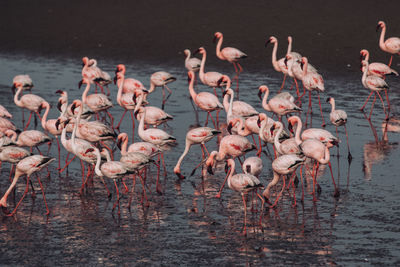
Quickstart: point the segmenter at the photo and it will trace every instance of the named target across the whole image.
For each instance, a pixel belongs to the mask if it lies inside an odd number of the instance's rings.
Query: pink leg
[[[393,55],[391,55],[390,60],[388,66],[390,67],[392,63],[393,57]]]
[[[283,82],[282,83],[280,88],[278,92],[279,94],[281,92],[284,86],[287,75],[288,74],[284,74]]]
[[[372,103],[370,112],[368,120],[369,119],[370,121],[372,113],[376,99],[376,94],[374,94],[374,99]]]
[[[132,134],[132,142],[134,142],[135,128],[135,121],[134,117],[133,112],[131,109],[130,112],[132,121],[132,125],[133,129]]]
[[[219,198],[221,197],[221,193],[224,186],[226,182],[229,175],[228,176],[227,174],[222,185],[218,193],[218,194],[214,197]],[[228,172],[228,174],[230,173],[230,169]]]
[[[318,98],[321,115],[322,121],[323,122],[321,126],[323,127],[327,126],[326,125],[323,115],[321,103],[320,98],[320,94],[318,91]]]
[[[334,192],[334,197],[339,197],[340,195],[340,193],[336,185],[335,180],[333,175],[331,163],[330,162],[328,163],[332,179],[332,180],[334,187],[335,191]]]
[[[116,181],[116,179],[114,179],[114,184],[116,189],[117,195],[117,199],[113,206],[112,211],[114,211],[114,210],[118,203],[118,215],[120,215],[120,207],[119,202],[120,198],[119,195],[119,191]]]
[[[209,115],[212,121],[215,128],[215,129],[219,129],[217,127],[217,125],[210,112],[208,112]]]
[[[388,119],[389,115],[389,113],[387,113],[385,107],[384,102],[379,92],[377,90],[376,94],[377,93],[381,101],[385,115],[385,119]]]
[[[371,91],[364,104],[360,109],[362,111],[363,111],[367,103],[374,91]]]
[[[207,113],[206,121],[204,126],[205,128],[208,124],[208,119],[210,115],[210,112]]]
[[[390,112],[390,107],[391,109],[390,105],[390,102],[388,96],[388,91],[389,90],[385,89],[385,93],[388,106],[388,115]]]
[[[25,190],[22,197],[21,198],[17,204],[14,210],[9,214],[6,215],[8,216],[12,216],[16,213],[16,209],[17,210],[19,206],[22,202],[26,195],[29,189],[29,181],[30,177],[28,176],[27,175],[27,180]]]
[[[62,169],[58,172],[62,173],[65,169],[76,157],[76,155],[67,163],[66,164],[63,169]]]
[[[106,112],[108,115],[111,121],[111,126],[113,127],[114,118],[113,117],[109,111],[107,109]]]
[[[351,163],[352,157],[352,156],[350,152],[349,141],[346,125],[344,125],[344,126],[346,137],[348,152],[348,159]]]
[[[38,181],[42,192],[43,198],[45,204],[46,210],[46,215],[49,215],[50,213],[46,200],[45,194],[44,191],[43,186],[39,177],[37,176]]]
[[[24,131],[27,129],[30,123],[32,115],[33,112],[31,111],[29,116],[28,121],[24,129]]]
[[[115,129],[119,130],[120,128],[120,126],[125,115],[127,111],[127,110],[126,108],[118,124],[115,128]]]

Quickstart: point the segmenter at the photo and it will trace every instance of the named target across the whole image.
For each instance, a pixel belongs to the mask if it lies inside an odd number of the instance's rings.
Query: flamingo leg
[[[26,195],[29,189],[29,184],[30,176],[27,176],[27,180],[25,190],[22,197],[21,198],[14,209],[11,213],[7,214],[7,216],[12,216],[16,213],[16,209],[17,210],[19,206],[22,202]],[[15,187],[15,184],[14,185]]]
[[[392,63],[393,57],[393,55],[391,55],[390,60],[388,66],[390,67]]]
[[[129,200],[128,209],[130,212],[131,208],[131,204],[133,199],[133,195],[135,190],[136,182],[136,176],[134,173],[133,178],[133,182],[132,186],[131,193]]]
[[[323,127],[327,126],[326,125],[323,115],[321,103],[320,97],[320,93],[318,91],[318,98],[320,110],[322,121],[323,122],[321,126]]]
[[[66,168],[76,157],[76,155],[74,155],[74,157],[67,163],[66,164],[63,169],[60,170],[59,173],[62,173]],[[68,158],[67,159],[68,161]]]
[[[43,198],[45,204],[46,210],[46,215],[49,215],[50,213],[47,203],[44,190],[43,187],[43,186],[39,177],[37,176],[38,181],[42,192]]]
[[[285,79],[286,81],[287,74],[284,74],[283,82],[282,83],[280,88],[278,92],[279,94],[281,92],[285,84]]]
[[[126,108],[118,124],[115,128],[115,129],[119,130],[120,128],[120,126],[125,115],[127,111],[127,110]]]
[[[298,99],[299,101],[300,99],[300,91],[297,80],[295,77],[294,80],[296,87],[296,92]]]
[[[331,163],[330,162],[328,163],[332,179],[333,184],[335,189],[334,193],[334,197],[336,198],[340,196],[340,193],[336,185],[335,180],[333,175]]]
[[[112,149],[108,146],[102,141],[100,141],[101,145],[104,147],[110,152],[111,160],[113,160],[113,153]]]
[[[300,175],[302,187],[302,195],[301,200],[303,204],[304,202],[304,185],[303,176],[302,172],[303,168],[304,165],[302,165],[300,169]]]
[[[106,112],[109,117],[111,121],[111,126],[113,127],[114,118],[113,117],[109,111],[107,109]]]
[[[10,172],[9,176],[9,180],[11,183],[12,179],[13,178],[11,178],[15,168],[15,165],[13,164],[12,163]]]
[[[371,91],[364,104],[360,109],[362,111],[363,111],[366,105],[374,91]]]
[[[222,185],[218,193],[218,194],[214,197],[219,198],[221,197],[221,193],[224,186],[226,182],[230,172],[230,170],[229,170],[227,175],[226,176]]]
[[[307,125],[308,120],[308,116],[310,113],[310,111],[312,115],[312,110],[311,95],[311,91],[309,91],[309,102],[307,111],[306,116],[306,120],[305,125]],[[312,119],[311,114],[310,116],[310,122]],[[310,110],[311,108],[311,112]]]
[[[387,119],[389,116],[389,111],[387,114],[383,99],[378,91],[375,93],[377,93],[381,101],[385,115],[385,119]]]
[[[247,209],[246,202],[243,192],[242,195],[241,193],[244,207],[244,228],[243,232],[245,236],[247,234],[246,230],[247,218]]]
[[[352,156],[350,152],[350,151],[348,134],[347,129],[345,124],[344,126],[346,137],[348,152],[348,159],[349,163],[351,162],[352,158]]]
[[[117,199],[114,204],[112,210],[113,212],[116,207],[118,204],[118,213],[116,214],[120,215],[120,206],[119,201],[120,199],[118,186],[116,180],[115,178],[114,180],[114,184],[116,189],[117,195]]]
[[[274,203],[271,207],[272,208],[276,206],[286,186],[286,181],[285,177],[281,177],[283,178],[283,184],[282,188],[277,197]]]
[[[146,201],[144,205],[147,206],[149,206],[149,201],[148,203],[147,195],[145,187],[146,187],[144,181],[144,180],[139,173],[139,177],[142,185],[143,191],[143,195],[145,199],[145,201]],[[143,204],[143,200],[142,198],[142,202]]]
[[[27,129],[30,123],[32,115],[33,112],[31,110],[26,126],[24,127],[24,131]]]
[[[132,110],[130,110],[131,117],[132,121],[132,130],[133,128],[132,135],[132,142],[134,142],[135,128],[135,121],[134,116]]]
[[[215,121],[210,112],[208,112],[209,115],[212,121],[215,128],[218,129],[217,125]]]
[[[370,112],[368,120],[369,119],[370,121],[372,113],[376,99],[376,94],[374,94],[374,99],[372,103]]]
[[[207,112],[207,113],[206,121],[204,126],[205,128],[208,124],[208,120],[210,113],[211,112]]]
[[[390,107],[391,109],[390,105],[390,102],[388,96],[388,91],[389,90],[385,89],[385,93],[388,106],[388,115],[390,112]]]

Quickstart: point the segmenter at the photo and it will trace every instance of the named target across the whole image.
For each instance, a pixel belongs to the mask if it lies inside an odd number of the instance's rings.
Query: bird
[[[257,147],[256,141],[255,140],[253,134],[257,134],[259,136],[260,129],[260,128],[257,123],[258,117],[258,115],[254,115],[256,116],[249,117],[245,119],[241,117],[234,117],[230,119],[228,123],[227,130],[231,135],[232,133],[232,129],[236,129],[236,134],[243,136],[246,136],[251,135],[254,145]],[[259,137],[259,145],[261,148],[261,138]]]
[[[218,82],[221,80],[223,74],[222,74],[218,72],[205,72],[204,67],[205,69],[206,55],[207,55],[206,50],[202,47],[201,47],[197,50],[196,50],[194,54],[200,53],[202,56],[201,64],[199,72],[199,77],[202,83],[208,86],[213,88],[215,96],[217,96],[216,89],[214,88],[219,87],[224,84]]]
[[[140,91],[139,92],[146,89],[143,84],[139,80],[132,78],[125,78],[123,82],[123,86],[122,91],[124,94],[127,93],[135,93],[136,91]],[[126,71],[126,68],[124,64],[118,64],[115,73],[115,75],[120,72],[125,75]],[[114,84],[115,82],[119,88],[120,85],[119,83],[122,81],[117,81],[117,76],[115,76],[114,79]]]
[[[151,125],[154,127],[171,120],[173,119],[173,116],[167,113],[163,110],[157,107],[153,106],[147,106],[143,107],[139,102],[136,107],[134,112],[136,112],[137,119],[140,121],[141,117],[144,116],[144,112],[146,109],[146,115],[144,121],[146,125]]]
[[[234,95],[235,95],[234,91],[230,88],[226,88],[223,95],[224,96],[223,101],[223,105],[225,110],[228,115],[227,116],[227,120],[230,120],[232,116],[239,116],[245,118],[251,117],[259,114],[259,112],[253,107],[249,104],[243,101],[234,101]],[[224,76],[223,79],[225,78]]]
[[[302,81],[303,79],[303,71],[301,61],[301,56],[296,54],[297,53],[288,53],[285,58],[284,63],[287,67],[288,73],[288,75],[294,79],[294,82],[296,86],[296,95],[297,93],[299,103],[301,103],[301,98],[305,95],[306,91],[305,92],[306,88],[303,84],[303,93],[301,96],[299,86],[297,80]],[[310,73],[317,73],[317,69],[310,64],[308,62],[307,67],[307,72]]]
[[[216,48],[216,54],[219,59],[228,61],[228,62],[233,64],[235,69],[236,75],[237,78],[243,70],[243,69],[239,63],[239,60],[247,57],[247,55],[243,52],[235,48],[231,47],[226,47],[222,49],[221,48],[223,40],[223,34],[220,32],[215,32],[214,37],[214,43],[217,39],[218,41]]]
[[[11,166],[10,175],[9,177],[11,181],[11,176],[14,170],[15,164],[17,163],[24,158],[32,155],[33,154],[23,148],[12,145],[8,146],[0,146],[0,164],[1,166],[3,162],[7,162],[11,163],[12,168]]]
[[[95,59],[90,59],[89,62],[90,67],[95,70],[95,71],[97,75],[94,80],[95,83],[99,85],[103,94],[104,94],[104,88],[102,87],[106,86],[108,91],[107,95],[109,96],[110,95],[110,91],[108,87],[108,84],[111,84],[113,81],[108,73],[100,69],[97,65],[97,60]]]
[[[217,111],[217,117],[218,115],[219,110],[220,110],[224,108],[217,97],[211,93],[207,92],[203,92],[197,93],[194,89],[194,85],[195,75],[193,71],[189,71],[188,76],[190,80],[189,87],[189,92],[194,103],[201,109],[207,112],[207,117],[205,125],[206,127],[208,123],[208,119],[210,116],[212,120],[215,128],[217,128],[217,125],[211,114],[212,111]]]
[[[228,159],[227,162],[226,167],[229,167],[229,170],[227,174],[227,180],[229,188],[241,194],[243,203],[244,211],[244,227],[243,232],[246,236],[247,213],[247,208],[246,204],[245,195],[250,191],[255,191],[259,188],[263,186],[260,181],[257,177],[251,174],[245,173],[237,174],[233,175],[235,171],[235,161],[232,159]],[[264,204],[263,198],[257,193],[263,204]]]
[[[385,40],[386,26],[385,22],[381,21],[379,21],[377,27],[377,32],[381,27],[381,32],[379,42],[379,47],[385,52],[391,53],[391,57],[388,66],[390,67],[392,63],[393,55],[393,54],[397,54],[400,55],[400,38],[398,37],[392,37]]]
[[[16,75],[13,79],[13,84],[12,88],[13,94],[15,94],[16,84],[21,82],[23,90],[29,90],[34,87],[32,80],[29,75],[25,74],[21,75]]]
[[[254,157],[249,157],[243,162],[242,169],[245,174],[250,174],[258,178],[262,171],[263,167],[262,159],[258,157],[256,157],[252,156]]]
[[[331,104],[330,120],[333,125],[335,126],[337,135],[338,137],[338,131],[337,127],[339,126],[343,126],[345,130],[347,144],[348,152],[348,158],[350,162],[352,158],[351,152],[350,154],[350,149],[346,125],[347,121],[347,114],[344,110],[340,110],[335,108],[335,99],[332,97],[328,97],[326,101]]]
[[[148,91],[150,94],[154,91],[156,87],[162,87],[162,92],[163,98],[162,105],[162,109],[164,109],[165,101],[168,99],[172,92],[168,87],[167,84],[176,81],[176,77],[169,73],[164,71],[159,71],[154,73],[153,73],[150,78],[150,87]],[[169,94],[167,98],[165,98],[165,90],[166,88],[169,93]]]
[[[2,105],[0,105],[0,117],[3,117],[12,118],[12,114],[10,114],[6,108]]]
[[[70,118],[76,118],[78,114],[79,110],[75,109],[73,113],[72,108],[72,103],[68,105],[68,95],[67,91],[59,90],[57,90],[56,93],[61,95],[60,96],[58,100],[57,107],[62,114],[64,116]],[[83,110],[82,112],[81,119],[90,119],[90,118],[94,113],[90,108],[88,105],[83,103]]]
[[[41,120],[41,118],[39,112],[42,107],[42,104],[46,102],[42,97],[32,94],[28,94],[22,95],[19,99],[19,96],[22,92],[23,88],[23,84],[20,82],[16,82],[15,85],[17,89],[17,91],[15,95],[14,96],[14,102],[18,107],[25,108],[29,110],[30,110],[30,115],[27,123],[24,129],[26,130],[29,126],[33,111],[34,112],[35,112],[39,119]]]
[[[270,201],[270,192],[272,187],[278,183],[281,176],[290,174],[294,174],[297,168],[304,163],[306,157],[293,154],[286,154],[278,157],[272,162],[273,176],[272,181],[268,184],[263,193],[266,202],[269,203],[271,208],[275,206],[278,202],[285,188],[285,178],[283,178],[283,185],[281,190],[273,204]],[[290,180],[293,181],[293,179]],[[295,193],[294,196],[295,198]]]
[[[386,94],[388,104],[388,108],[390,111],[390,105],[388,96],[387,91],[389,88],[388,84],[381,78],[377,76],[367,76],[369,63],[367,61],[363,60],[362,62],[362,66],[364,66],[364,70],[362,78],[362,83],[364,87],[371,90],[371,91],[364,104],[359,110],[363,111],[370,98],[373,93],[374,95],[374,99],[372,103],[370,112],[369,119],[371,118],[372,112],[376,99],[376,95],[378,95],[381,101],[384,110],[385,116],[387,119],[389,115],[386,111],[385,105],[381,95],[380,95],[379,91],[380,91],[384,90]]]
[[[38,147],[40,145],[48,142],[52,139],[46,134],[40,131],[36,130],[27,130],[20,133],[17,140],[13,140],[18,146],[23,147],[25,147],[23,146],[29,147],[31,152],[33,147],[36,147],[40,153],[41,153]]]
[[[13,180],[11,184],[3,196],[0,200],[0,205],[2,208],[4,213],[10,216],[14,215],[17,209],[21,203],[28,191],[29,187],[30,176],[35,172],[40,171],[44,167],[45,167],[56,159],[50,157],[38,155],[33,155],[24,158],[18,162]],[[9,212],[7,208],[7,197],[15,187],[18,180],[22,175],[27,175],[27,181],[24,193],[23,195],[12,212]],[[42,184],[40,180],[39,176],[37,176],[38,181],[40,185],[46,208],[46,214],[47,216],[50,212],[48,208],[44,192]]]
[[[198,127],[193,129],[192,129],[187,132],[185,142],[185,147],[184,151],[178,160],[174,168],[174,173],[181,179],[185,179],[185,177],[181,173],[180,167],[183,160],[189,151],[191,146],[196,144],[200,144],[201,145],[202,155],[202,160],[198,166],[200,165],[205,158],[206,152],[208,157],[208,152],[205,146],[205,143],[209,141],[215,136],[221,133],[221,131],[208,127]],[[213,96],[215,95],[210,94]]]
[[[153,144],[148,142],[138,142],[132,143],[128,148],[128,135],[125,133],[120,133],[117,138],[117,145],[120,149],[121,150],[121,154],[133,152],[139,152],[144,154],[149,157],[153,157],[161,152],[160,148]]]
[[[0,132],[2,133],[6,133],[7,130],[16,131],[17,129],[14,123],[6,118],[0,117]]]
[[[320,92],[325,92],[324,81],[321,75],[316,72],[309,72],[308,69],[308,60],[306,57],[302,57],[301,61],[303,72],[303,77],[302,81],[303,85],[309,92],[309,102],[306,119],[306,123],[307,125],[307,120],[310,108],[312,113],[311,96],[311,91],[317,91],[318,95],[319,105],[321,114],[322,122],[322,127],[326,127],[325,121],[323,115],[320,98]],[[304,95],[305,91],[303,94]],[[301,95],[300,98],[302,97]]]
[[[188,71],[191,71],[196,72],[200,70],[201,62],[201,60],[195,57],[191,57],[191,53],[189,49],[185,49],[184,51],[185,59],[185,66]]]
[[[301,152],[299,147],[294,137],[286,139],[281,142],[279,141],[279,137],[282,133],[283,129],[284,128],[282,123],[280,122],[275,122],[270,130],[273,131],[277,128],[277,132],[274,136],[274,146],[276,150],[280,155],[289,154],[297,154]]]
[[[269,95],[269,88],[265,85],[261,85],[259,88],[258,95],[261,100],[262,93],[266,93],[262,99],[262,105],[265,110],[272,112],[278,116],[279,120],[281,120],[281,116],[289,114],[295,112],[300,112],[303,110],[295,104],[293,96],[290,93],[286,92],[280,93],[271,98],[268,102],[267,102]]]
[[[377,62],[372,62],[374,63],[369,63],[367,76],[373,75],[381,78],[385,78],[386,75],[392,75],[399,76],[398,72],[391,68],[387,65],[383,63]],[[365,49],[361,49],[360,54],[361,60],[369,61],[369,51]],[[361,69],[362,73],[363,72],[365,67],[363,66]]]

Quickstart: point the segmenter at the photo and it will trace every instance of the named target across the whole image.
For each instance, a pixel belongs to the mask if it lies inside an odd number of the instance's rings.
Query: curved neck
[[[231,180],[231,179],[235,171],[235,161],[233,160],[228,160],[228,164],[230,168],[229,171],[228,175],[227,173],[227,179],[228,185],[230,188]]]
[[[142,136],[144,132],[144,120],[146,113],[146,109],[144,109],[144,111],[140,119],[140,122],[138,128],[138,132],[139,136]]]
[[[268,200],[270,196],[270,188],[278,183],[280,176],[277,172],[273,171],[274,177],[273,175],[273,180],[269,183],[266,189],[264,190],[263,194],[264,198],[265,196]]]
[[[362,84],[363,84],[365,88],[369,88],[368,87],[366,83],[366,81],[368,70],[369,65],[367,61],[366,64],[364,67],[364,69],[362,79]]]
[[[229,94],[230,98],[229,103],[227,114],[227,119],[233,115],[233,103],[234,95],[233,90],[231,94]],[[225,106],[225,97],[224,99],[224,108]]]
[[[47,130],[46,127],[46,123],[49,111],[50,111],[50,105],[47,103],[45,103],[46,107],[46,109],[41,121],[41,122],[43,129]]]
[[[274,44],[273,50],[272,53],[272,62],[273,66],[276,71],[280,71],[280,70],[277,60],[277,54],[278,42],[277,40]]]
[[[14,101],[17,106],[20,107],[24,108],[24,106],[18,98],[20,93],[22,92],[22,87],[23,86],[19,87],[15,95],[14,96]]]
[[[267,104],[267,100],[269,95],[269,91],[268,87],[265,91],[265,94],[262,101],[262,105],[265,110],[270,111],[271,111],[271,109],[268,103]]]
[[[386,48],[384,42],[385,35],[386,29],[386,25],[383,27],[382,28],[381,33],[379,41],[379,45],[382,50],[386,51]]]
[[[366,53],[365,56],[364,60],[369,61],[369,51],[364,52]]]
[[[194,89],[194,81],[195,79],[194,75],[196,74],[192,73],[192,76],[190,80],[189,87],[189,91],[191,96],[194,102],[195,101],[196,101],[197,94]]]
[[[82,95],[82,102],[86,104],[87,95],[90,89],[90,83],[89,81],[86,85],[86,87]]]
[[[155,85],[150,79],[150,84],[149,93],[152,93],[155,89]]]
[[[122,75],[121,79],[118,79],[118,89],[117,98],[117,102],[121,107],[122,105],[121,99],[122,95],[122,91],[124,82],[124,75]]]
[[[8,137],[14,142],[16,141],[17,137],[17,133],[15,131],[11,130],[7,130],[6,133],[7,137]]]
[[[324,145],[325,149],[325,151],[324,158],[319,160],[320,163],[323,164],[327,164],[330,160],[330,153],[328,147]]]
[[[100,151],[96,148],[95,147],[94,151],[96,155],[97,159],[95,167],[95,173],[99,176],[101,177],[104,176],[100,169],[101,160],[101,156]]]
[[[331,108],[331,112],[334,112],[335,110],[335,101],[332,97],[330,100]]]
[[[221,36],[218,41],[216,48],[216,54],[219,59],[225,60],[225,59],[221,53],[221,48],[223,40],[223,36]]]
[[[281,150],[281,143],[279,141],[279,137],[281,134],[283,130],[283,126],[282,123],[278,122],[275,123],[278,125],[278,130],[274,137],[274,145],[279,154],[283,154]]]
[[[127,154],[128,138],[127,134],[125,139],[124,137],[124,140],[121,147],[121,155],[124,156]]]
[[[199,77],[202,82],[203,84],[204,82],[204,77],[205,69],[204,71],[206,59],[206,53],[204,50],[204,54],[203,52],[200,68],[199,73]]]
[[[185,62],[186,64],[189,60],[190,59],[191,53],[192,52],[188,51],[186,57]]]
[[[246,129],[242,129],[244,128],[244,119],[238,118],[236,120],[235,118],[234,124],[237,124],[239,122],[238,126],[237,127],[237,131],[239,135],[243,136],[247,136],[248,135],[248,131],[247,133]]]
[[[304,58],[303,73],[303,78],[307,73],[308,63],[308,59]]]
[[[302,128],[302,123],[300,119],[297,119],[296,122],[297,125],[295,135],[295,141],[297,145],[299,145],[303,142],[302,141],[300,137],[301,132]]]
[[[186,139],[186,143],[184,151],[178,160],[178,161],[174,169],[175,174],[177,172],[181,173],[180,172],[180,166],[184,158],[187,154],[189,151],[191,146],[191,142]]]
[[[72,148],[75,153],[76,148],[75,143],[76,134],[80,121],[82,113],[83,108],[83,104],[81,103],[79,111],[77,117],[75,121],[74,128],[71,136]]]
[[[67,126],[65,125],[61,133],[61,141],[62,145],[66,148],[67,144],[66,134],[67,128]]]

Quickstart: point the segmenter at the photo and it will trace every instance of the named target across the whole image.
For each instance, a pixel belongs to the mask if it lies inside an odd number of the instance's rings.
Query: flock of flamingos
[[[325,92],[324,80],[307,58],[292,50],[292,38],[288,37],[289,43],[285,58],[277,59],[278,40],[272,35],[265,44],[273,45],[272,56],[273,68],[284,75],[281,87],[273,96],[266,85],[261,85],[258,92],[263,108],[269,113],[261,113],[245,102],[238,100],[240,74],[243,70],[240,61],[248,56],[236,48],[228,47],[222,48],[223,34],[217,31],[214,36],[217,57],[234,65],[235,75],[232,79],[218,72],[205,72],[206,50],[201,47],[195,53],[202,54],[202,60],[191,56],[190,50],[185,50],[185,66],[188,70],[189,92],[194,105],[200,110],[207,112],[206,126],[191,129],[186,135],[185,148],[174,168],[174,173],[181,179],[185,179],[180,167],[192,145],[201,145],[202,159],[193,171],[200,167],[203,175],[214,172],[218,163],[225,162],[226,177],[216,197],[220,197],[226,181],[232,190],[241,193],[244,207],[244,234],[246,230],[247,193],[251,192],[260,199],[263,209],[266,204],[271,208],[277,204],[286,188],[294,206],[296,202],[295,182],[301,177],[302,191],[300,198],[304,199],[303,171],[312,176],[312,199],[320,189],[316,177],[320,165],[329,165],[334,188],[333,197],[339,197],[330,162],[330,148],[339,144],[338,127],[342,125],[345,129],[349,163],[352,159],[346,126],[347,115],[344,110],[336,109],[335,99],[331,97],[324,98],[331,106],[330,121],[336,128],[336,135],[326,130],[320,95]],[[76,99],[69,103],[67,92],[59,90],[58,108],[61,115],[56,119],[47,119],[51,105],[38,95],[23,92],[34,87],[29,75],[16,75],[13,81],[14,101],[17,106],[30,111],[29,119],[21,132],[11,120],[12,116],[4,107],[0,105],[0,161],[12,163],[10,175],[11,184],[0,200],[0,205],[7,216],[15,215],[17,209],[32,185],[31,175],[49,165],[55,158],[43,155],[37,146],[45,144],[51,145],[53,135],[58,147],[58,169],[61,173],[75,157],[81,161],[82,175],[81,193],[95,174],[99,177],[110,197],[112,196],[103,177],[111,178],[115,184],[116,198],[113,208],[120,212],[120,194],[117,180],[121,181],[127,193],[126,177],[133,175],[133,191],[137,177],[142,185],[142,200],[147,205],[146,175],[151,164],[157,166],[156,192],[163,193],[159,180],[161,166],[165,171],[164,154],[177,142],[176,138],[156,127],[174,118],[163,110],[171,91],[167,85],[177,79],[165,71],[155,72],[151,77],[148,91],[139,80],[125,77],[126,67],[120,63],[115,70],[114,82],[118,87],[117,102],[124,110],[118,125],[108,110],[113,107],[107,86],[113,82],[110,75],[98,68],[96,60],[84,57],[80,86],[85,86],[81,99]],[[399,74],[391,68],[393,54],[400,54],[400,38],[394,37],[385,40],[386,24],[380,20],[377,30],[381,29],[379,45],[382,50],[392,55],[389,64],[369,63],[369,52],[361,49],[362,85],[371,91],[362,108],[362,111],[373,94],[369,117],[371,117],[374,105],[378,97],[382,103],[385,117],[389,119],[390,105],[385,75]],[[263,166],[263,146],[271,144],[273,151],[271,155],[273,178],[265,187],[259,179]],[[136,131],[142,141],[128,145],[128,135],[120,131],[124,117],[128,111],[131,115],[134,140],[135,120],[140,121]],[[14,189],[19,177],[27,175],[24,193],[12,211],[8,210],[7,198]],[[312,117],[312,96],[315,92],[318,98],[323,128],[310,128]],[[158,87],[162,87],[163,99],[162,108],[150,105],[146,97]],[[219,151],[207,152],[206,143],[218,135]],[[44,131],[28,130],[33,115],[40,120]],[[294,81],[292,86],[296,95],[283,91],[289,75]],[[62,145],[68,152],[65,166],[61,167],[60,150]],[[197,71],[200,82],[214,90],[198,92]],[[36,174],[48,215],[49,211],[40,177]],[[303,97],[308,92],[307,111],[302,121],[301,116],[305,109],[302,103]],[[219,112],[226,111],[226,124],[220,123]],[[112,148],[115,141],[120,149],[119,155],[114,155]],[[256,155],[245,158],[246,152],[256,150]],[[235,174],[235,168],[239,163],[243,172]],[[280,190],[273,190],[281,179],[282,186]],[[37,148],[38,154],[32,155],[32,148]],[[209,121],[213,123],[213,128],[207,127]],[[231,88],[232,82],[236,82],[236,88]],[[218,93],[222,90],[222,102]],[[89,94],[91,88],[97,93]],[[248,140],[250,134],[253,141]]]

